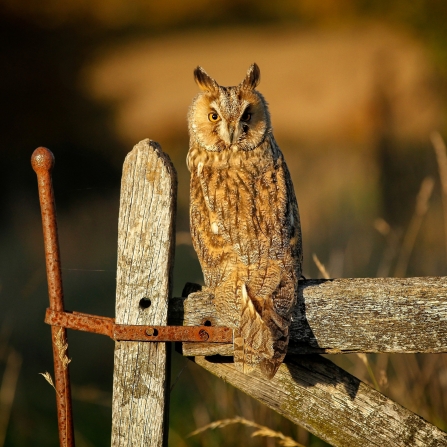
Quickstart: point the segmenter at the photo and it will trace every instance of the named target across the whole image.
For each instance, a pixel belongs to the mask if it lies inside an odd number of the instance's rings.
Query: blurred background
[[[0,202],[0,446],[57,446],[58,442],[54,392],[39,373],[52,370],[50,330],[42,321],[48,304],[41,223],[35,175],[29,163],[34,148],[44,145],[55,153],[56,165],[53,177],[58,213],[66,308],[114,317],[117,226],[121,167],[126,154],[139,141],[148,137],[159,142],[174,162],[179,177],[179,194],[174,295],[179,296],[185,281],[202,282],[201,271],[190,242],[188,218],[189,175],[184,164],[188,146],[186,111],[197,89],[191,72],[199,64],[223,86],[240,83],[250,63],[257,62],[263,75],[259,89],[269,101],[275,135],[291,170],[301,214],[305,254],[304,273],[307,278],[323,276],[323,265],[330,277],[351,277],[447,275],[446,240],[442,185],[447,195],[447,173],[440,177],[439,170],[445,160],[447,69],[447,6],[444,1],[290,0],[275,2],[264,0],[166,0],[158,2],[114,0],[60,1],[0,0],[1,119]],[[280,432],[309,447],[328,445],[205,372],[178,354],[173,352],[170,434],[170,446],[279,445],[275,439],[250,437],[253,429],[238,423],[187,438],[192,431],[213,421],[240,416]],[[442,429],[447,430],[447,355],[329,356],[336,363]],[[77,446],[110,446],[113,342],[107,338],[71,331],[69,337]]]

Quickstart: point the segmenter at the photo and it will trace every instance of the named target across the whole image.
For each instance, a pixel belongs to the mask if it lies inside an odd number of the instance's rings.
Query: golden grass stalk
[[[447,256],[447,151],[445,143],[442,137],[439,132],[432,132],[430,136],[436,155],[439,173],[442,189],[442,199],[444,219],[445,245]]]
[[[368,359],[365,353],[357,353],[357,355],[363,363],[364,364],[373,383],[375,387],[378,391],[382,391],[377,380],[376,379],[375,375]]]
[[[379,217],[374,221],[373,225],[376,230],[385,238],[386,244],[377,272],[377,277],[388,277],[390,272],[392,263],[397,254],[401,235],[400,231],[397,232],[391,228],[391,227],[384,219]]]
[[[397,263],[395,270],[395,277],[404,277],[406,273],[410,256],[412,251],[424,217],[428,210],[429,206],[429,202],[434,186],[434,181],[432,177],[428,176],[422,181],[420,189],[416,199],[416,203],[415,210],[403,240]]]
[[[319,259],[315,253],[313,253],[312,257],[314,262],[316,265],[321,274],[324,279],[330,279],[329,273],[327,271],[324,265],[324,264],[321,263]]]
[[[6,367],[4,372],[0,389],[0,447],[3,447],[5,441],[6,433],[9,422],[19,374],[21,368],[22,360],[21,356],[14,350],[10,348],[6,363]]]
[[[48,372],[44,372],[46,373],[38,373],[43,376],[47,382],[51,385],[56,392],[57,394],[57,390],[54,383],[50,373]]]
[[[274,438],[279,439],[279,445],[285,447],[304,447],[303,445],[298,443],[291,438],[279,432],[274,431],[266,427],[238,416],[234,418],[218,420],[196,430],[187,435],[189,437],[196,435],[210,429],[223,428],[227,426],[232,424],[239,423],[256,429],[258,430],[251,434],[251,437],[260,436]]]

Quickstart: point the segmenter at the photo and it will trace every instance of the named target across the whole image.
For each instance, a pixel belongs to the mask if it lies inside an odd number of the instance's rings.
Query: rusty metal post
[[[46,264],[50,309],[57,311],[64,311],[62,279],[58,238],[55,203],[52,185],[51,172],[54,166],[54,157],[51,151],[43,147],[39,147],[33,152],[31,160],[32,166],[37,175],[40,204],[41,208]],[[74,447],[74,440],[69,369],[68,365],[70,361],[68,357],[66,329],[61,327],[51,326],[54,362],[56,397],[58,416],[59,438],[61,447]]]

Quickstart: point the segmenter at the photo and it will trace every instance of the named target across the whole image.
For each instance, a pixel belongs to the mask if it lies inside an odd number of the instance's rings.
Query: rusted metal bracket
[[[54,326],[106,335],[114,340],[119,341],[160,342],[188,342],[229,343],[233,343],[233,330],[227,327],[195,326],[160,326],[126,325],[116,324],[114,318],[98,316],[77,312],[61,311],[57,311],[47,308],[45,318],[45,323]]]

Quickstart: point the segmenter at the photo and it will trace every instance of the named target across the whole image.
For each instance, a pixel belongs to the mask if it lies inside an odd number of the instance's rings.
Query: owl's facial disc
[[[264,141],[266,133],[270,128],[270,119],[266,102],[261,94],[255,89],[259,81],[259,69],[253,64],[242,83],[237,86],[229,87],[220,86],[199,67],[195,71],[195,78],[202,92],[196,97],[190,110],[189,119],[190,131],[199,145],[208,152],[219,152],[227,150],[236,151],[251,151],[260,145]]]

